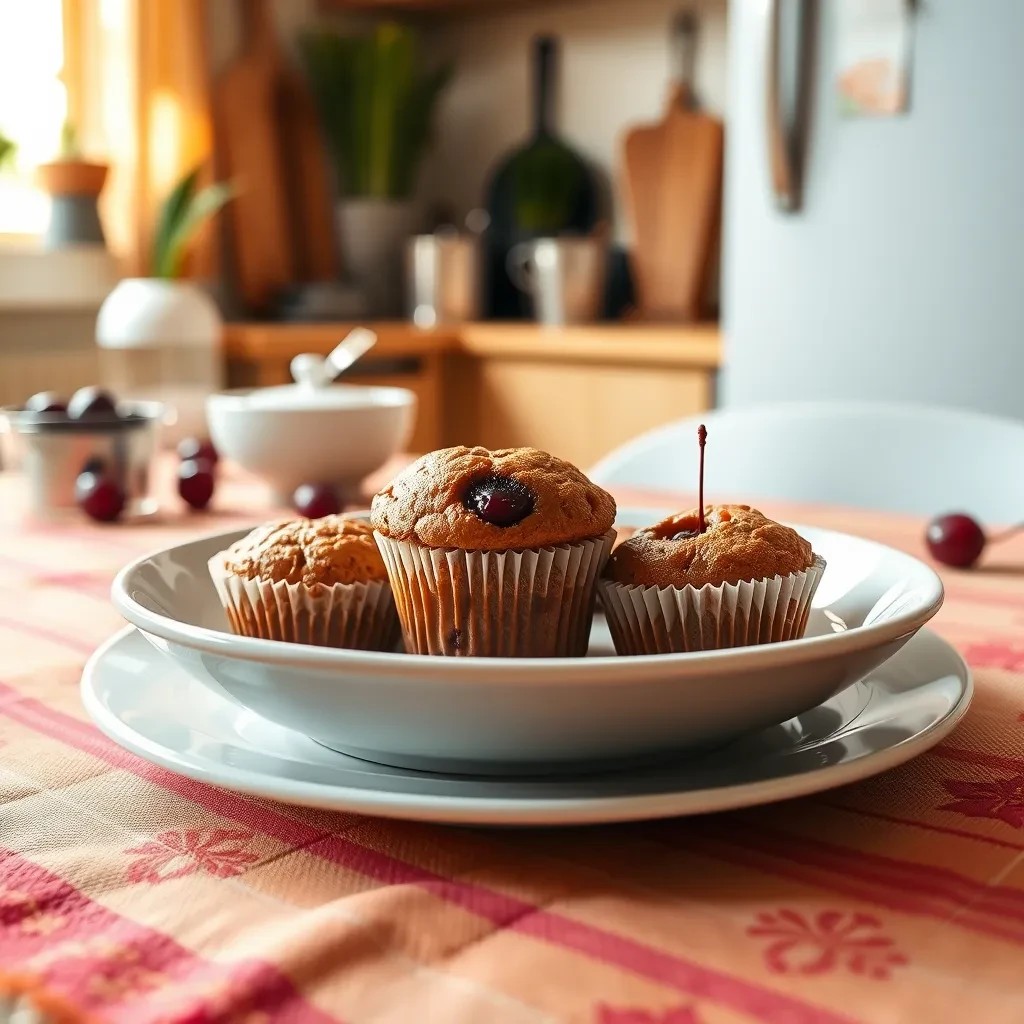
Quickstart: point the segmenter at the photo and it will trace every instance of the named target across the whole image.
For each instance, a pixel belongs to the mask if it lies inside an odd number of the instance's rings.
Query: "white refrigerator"
[[[835,85],[843,0],[731,0],[729,8],[729,113],[726,157],[723,311],[726,345],[719,401],[726,407],[802,399],[878,399],[934,402],[1024,418],[1024,0],[916,0],[909,20],[909,103],[905,113],[884,117],[845,117],[838,107]]]

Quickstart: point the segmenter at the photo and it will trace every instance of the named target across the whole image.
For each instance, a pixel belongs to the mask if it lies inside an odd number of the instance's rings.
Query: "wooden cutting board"
[[[633,233],[632,264],[638,313],[642,319],[697,321],[705,311],[705,299],[720,227],[724,133],[721,121],[694,109],[688,71],[671,89],[666,111],[660,123],[639,126],[627,132],[622,143],[626,202]]]
[[[337,273],[326,163],[309,97],[282,55],[268,0],[242,0],[240,4],[244,40],[241,52],[214,85],[219,158],[224,174],[236,184],[239,193],[227,209],[237,287],[241,298],[250,311],[268,312],[284,288],[302,280],[327,280]]]
[[[281,129],[288,205],[293,233],[293,246],[299,279],[304,282],[337,280],[341,267],[337,245],[332,188],[329,167],[313,101],[301,75],[287,68],[281,78],[278,111],[278,123]]]

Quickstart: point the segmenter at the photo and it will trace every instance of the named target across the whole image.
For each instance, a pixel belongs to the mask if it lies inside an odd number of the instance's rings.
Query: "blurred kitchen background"
[[[408,386],[420,397],[413,449],[459,443],[534,444],[586,465],[644,429],[716,406],[805,398],[882,398],[934,402],[1024,417],[1024,304],[1020,282],[1024,220],[1023,5],[1019,0],[699,0],[0,0],[0,405],[92,383],[171,398],[180,408],[179,433],[200,433],[204,394],[223,387],[286,383],[295,354],[328,351],[357,323],[375,328],[379,344],[351,372],[351,380]]]

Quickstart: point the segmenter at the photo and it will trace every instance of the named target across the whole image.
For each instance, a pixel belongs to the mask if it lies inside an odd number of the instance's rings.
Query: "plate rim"
[[[94,681],[108,651],[136,633],[152,657],[162,657],[133,625],[127,625],[101,644],[87,660],[80,682],[80,696],[87,714],[100,731],[118,746],[177,775],[260,798],[382,818],[456,825],[582,826],[695,815],[769,804],[822,792],[877,775],[917,757],[945,738],[961,721],[972,703],[975,686],[972,672],[960,653],[944,638],[930,628],[921,631],[933,642],[937,642],[954,664],[951,670],[962,683],[960,695],[946,714],[917,733],[879,751],[795,775],[721,787],[634,796],[606,796],[556,799],[441,796],[434,794],[400,794],[254,774],[251,770],[217,764],[212,771],[200,757],[179,752],[170,757],[162,752],[168,750],[136,732],[109,711],[97,695]],[[184,671],[166,658],[167,671]]]
[[[280,641],[246,637],[182,622],[144,607],[130,593],[127,580],[148,560],[179,548],[216,541],[226,545],[252,528],[213,532],[151,551],[131,560],[115,575],[110,592],[114,606],[129,623],[154,636],[204,653],[239,660],[333,671],[357,669],[369,673],[414,669],[417,676],[425,680],[482,672],[503,679],[515,673],[520,684],[545,681],[545,672],[557,671],[561,674],[586,669],[589,682],[613,681],[624,671],[643,673],[646,667],[660,673],[673,670],[686,677],[703,672],[758,667],[770,668],[813,661],[826,652],[835,657],[886,644],[918,629],[933,618],[944,602],[944,588],[941,578],[929,565],[912,555],[872,539],[825,528],[792,523],[796,528],[864,543],[913,562],[930,578],[934,595],[931,601],[916,613],[840,632],[743,648],[637,656],[615,655],[579,658],[492,658],[476,657],[442,658],[411,654],[333,649]],[[634,510],[627,506],[619,511],[620,516]]]

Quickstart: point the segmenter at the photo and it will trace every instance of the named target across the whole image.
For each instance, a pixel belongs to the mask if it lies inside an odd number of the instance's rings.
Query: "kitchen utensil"
[[[647,657],[614,657],[607,646],[595,646],[590,657],[553,659],[455,658],[328,649],[232,635],[206,568],[208,559],[246,531],[189,541],[132,562],[116,578],[111,592],[117,609],[185,670],[253,712],[331,747],[378,763],[418,769],[489,774],[571,772],[583,764],[623,763],[710,746],[799,715],[829,699],[894,655],[941,606],[942,584],[929,567],[906,554],[863,539],[826,530],[799,528],[827,563],[804,639],[738,649]],[[659,512],[622,510],[619,526],[649,523],[661,518]]]
[[[403,388],[342,385],[318,387],[296,384],[282,387],[221,392],[207,398],[207,414],[211,438],[219,453],[266,480],[277,502],[289,505],[295,488],[304,482],[333,484],[344,496],[355,492],[362,480],[407,445],[415,419],[416,394]]]
[[[271,308],[278,292],[297,277],[288,208],[284,166],[277,121],[278,89],[282,67],[272,16],[266,0],[242,0],[239,8],[243,16],[245,40],[242,51],[213,86],[226,176],[237,185],[238,193],[226,211],[233,238],[234,261],[239,292],[248,306],[261,312]]]
[[[5,440],[3,464],[22,470],[28,485],[30,514],[41,519],[55,517],[72,510],[76,511],[75,482],[87,462],[99,458],[126,495],[125,515],[130,516],[148,515],[156,510],[157,503],[150,493],[150,467],[157,448],[165,407],[160,403],[148,401],[126,401],[118,404],[118,418],[91,420],[71,420],[64,414],[36,414],[12,407],[0,409],[0,432]]]
[[[819,792],[870,777],[920,755],[947,735],[965,714],[974,692],[970,673],[955,650],[929,630],[922,630],[892,659],[828,701],[783,724],[772,726],[701,757],[690,755],[652,767],[538,779],[472,777],[402,770],[345,755],[242,709],[152,649],[137,630],[129,627],[109,640],[88,660],[80,689],[85,710],[104,733],[121,746],[170,771],[214,785],[280,801],[378,817],[479,825],[567,826],[699,814],[773,802]],[[611,645],[598,624],[594,643]]]
[[[298,279],[304,282],[328,282],[338,278],[341,268],[334,222],[333,193],[325,148],[312,98],[302,78],[282,61],[276,123],[279,130],[287,195],[290,226]]]
[[[557,73],[558,41],[552,36],[539,36],[533,42],[533,126],[531,136],[500,163],[492,176],[488,191],[487,207],[490,218],[487,253],[487,282],[489,310],[493,317],[519,317],[523,316],[523,303],[508,274],[507,254],[516,243],[533,238],[567,233],[586,234],[599,222],[598,188],[593,174],[582,158],[555,133],[555,77]]]
[[[296,356],[291,360],[290,369],[293,379],[297,384],[315,387],[323,387],[328,385],[373,347],[377,340],[376,333],[366,328],[356,327],[325,357],[315,353],[304,353]]]
[[[633,234],[633,264],[638,311],[642,318],[656,320],[695,320],[701,317],[720,225],[724,130],[720,121],[697,110],[692,81],[698,22],[691,13],[680,15],[675,24],[675,37],[680,56],[680,74],[670,91],[667,107],[661,123],[634,128],[624,137],[623,150],[627,207]]]
[[[408,305],[410,317],[417,326],[427,328],[437,324],[460,323],[478,319],[480,314],[481,249],[479,235],[439,231],[433,234],[412,236],[407,243],[407,267]]]
[[[605,236],[593,236],[585,238],[545,238],[519,243],[508,254],[508,271],[511,279],[518,288],[530,297],[535,319],[542,324],[557,325],[591,322],[599,318],[603,309],[608,250]]]

